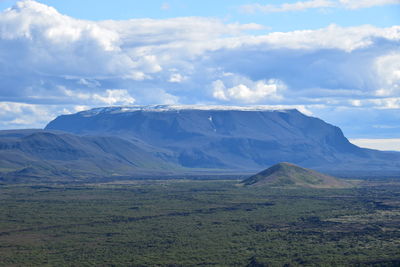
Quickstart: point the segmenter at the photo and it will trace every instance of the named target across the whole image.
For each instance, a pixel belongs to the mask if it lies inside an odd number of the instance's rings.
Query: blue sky
[[[287,1],[139,1],[117,0],[113,1],[75,0],[18,1],[0,0],[0,67],[0,129],[42,127],[55,116],[100,106],[118,105],[173,104],[267,105],[273,108],[296,108],[309,115],[321,118],[340,127],[349,138],[362,140],[364,147],[369,143],[382,148],[394,147],[400,136],[400,0],[327,0]],[[390,139],[382,143],[378,139]]]
[[[354,1],[349,2],[378,2],[370,7],[356,8],[350,8],[343,5],[332,7],[321,7],[296,10],[285,12],[265,12],[254,7],[252,12],[245,9],[258,4],[263,6],[270,5],[279,6],[286,3],[291,4],[310,1],[299,1],[293,0],[279,1],[275,0],[265,1],[220,0],[216,1],[206,0],[202,1],[190,0],[158,1],[116,0],[112,1],[100,0],[70,0],[66,1],[54,0],[43,0],[38,2],[54,7],[61,13],[80,19],[91,20],[125,20],[135,18],[147,18],[162,19],[193,16],[218,18],[226,22],[253,23],[261,24],[266,26],[266,31],[287,31],[307,29],[316,29],[328,26],[333,23],[342,26],[355,26],[369,24],[381,27],[386,27],[399,24],[400,6],[397,1]],[[0,4],[0,8],[4,9],[13,5],[16,1],[2,0]],[[379,4],[381,2],[388,4]]]

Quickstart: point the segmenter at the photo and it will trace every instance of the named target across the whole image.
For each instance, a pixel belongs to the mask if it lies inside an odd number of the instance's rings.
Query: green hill
[[[296,187],[319,188],[344,188],[353,186],[349,182],[308,169],[300,167],[290,163],[283,162],[275,165],[265,170],[242,181],[241,183],[247,186],[261,186],[266,185],[276,187]]]

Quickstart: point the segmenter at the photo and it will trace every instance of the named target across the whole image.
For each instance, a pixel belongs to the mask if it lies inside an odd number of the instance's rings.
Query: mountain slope
[[[129,141],[115,137],[93,136],[78,136],[66,133],[37,130],[14,130],[12,131],[0,131],[0,172],[4,179],[8,177],[14,179],[26,177],[36,178],[52,177],[53,180],[69,178],[76,179],[91,177],[118,176],[125,175],[132,176],[151,171],[155,173],[168,170],[174,170],[176,167],[155,156],[141,147]]]
[[[116,136],[129,140],[140,141],[157,151],[158,155],[175,164],[190,168],[233,169],[251,171],[259,169],[265,166],[285,161],[320,170],[331,171],[365,171],[400,170],[400,153],[383,152],[360,148],[350,143],[339,128],[331,125],[319,119],[307,116],[296,110],[271,110],[261,107],[223,107],[185,106],[133,106],[127,107],[99,108],[68,115],[60,116],[47,125],[45,129],[54,130],[60,130],[77,134],[82,134]]]
[[[265,170],[242,181],[241,183],[247,186],[262,186],[266,185],[270,186],[291,187],[325,188],[342,188],[351,187],[351,184],[343,180],[338,179],[312,170],[303,168],[289,163],[284,162],[275,165]]]

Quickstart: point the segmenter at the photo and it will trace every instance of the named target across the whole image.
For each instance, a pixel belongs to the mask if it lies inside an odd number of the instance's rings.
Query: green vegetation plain
[[[279,188],[243,187],[237,185],[238,181],[206,181],[175,180],[171,181],[142,181],[119,183],[75,185],[0,185],[0,266],[253,266],[400,266],[400,184],[375,184],[358,188],[336,189]]]

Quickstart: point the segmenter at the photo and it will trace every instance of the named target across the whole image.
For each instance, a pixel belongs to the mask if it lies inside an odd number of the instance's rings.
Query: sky
[[[41,128],[57,116],[103,106],[160,104],[245,105],[266,105],[276,108],[296,108],[308,115],[320,118],[341,128],[346,136],[361,146],[389,150],[400,150],[400,0],[364,0],[250,1],[228,0],[210,1],[168,0],[164,1],[106,0],[68,0],[18,1],[0,0],[0,129]]]

